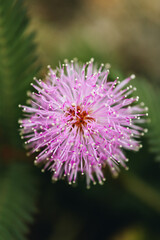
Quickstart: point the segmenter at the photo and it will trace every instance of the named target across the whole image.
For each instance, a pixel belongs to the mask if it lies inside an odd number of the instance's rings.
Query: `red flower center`
[[[81,131],[82,130],[82,126],[86,126],[88,121],[95,121],[93,117],[90,117],[90,115],[91,111],[81,110],[83,109],[79,106],[75,107],[75,109],[68,109],[67,117],[69,114],[71,117],[69,121],[71,121],[75,120],[73,124],[72,123],[72,127],[78,126],[77,127],[78,129],[79,127]]]

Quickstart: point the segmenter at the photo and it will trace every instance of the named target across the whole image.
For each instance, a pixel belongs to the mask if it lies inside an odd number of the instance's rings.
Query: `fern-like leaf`
[[[147,134],[149,140],[150,146],[150,151],[156,154],[156,159],[159,160],[160,160],[160,115],[159,107],[160,105],[160,90],[159,88],[155,89],[149,82],[143,79],[139,79],[135,80],[134,84],[137,88],[137,93],[139,97],[140,95],[140,101],[143,101],[148,108],[149,108],[148,113],[149,111],[149,117],[150,123],[149,121],[148,128],[149,130]]]
[[[18,104],[25,102],[25,94],[29,83],[37,72],[38,71],[37,58],[35,54],[36,47],[34,43],[34,33],[27,33],[26,31],[28,24],[29,20],[22,0],[0,0],[0,99],[1,97],[0,106],[0,120],[1,128],[5,134],[3,134],[3,138],[7,139],[7,143],[10,139],[14,144],[16,141],[15,136],[17,136],[17,119],[19,116]]]
[[[0,170],[0,239],[7,240],[23,240],[27,239],[26,234],[28,231],[28,224],[33,222],[33,218],[32,214],[35,210],[35,202],[37,194],[37,182],[35,177],[32,171],[33,171],[32,167],[25,164],[20,164],[16,163],[18,164],[11,165],[4,170],[4,168]]]
[[[139,101],[144,103],[149,109],[148,111],[149,115],[148,117],[149,121],[148,122],[147,127],[149,130],[146,136],[147,136],[151,152],[156,154],[156,160],[160,160],[160,126],[159,128],[160,120],[160,113],[159,109],[160,103],[160,89],[158,86],[157,88],[145,79],[136,77],[131,83],[133,86],[137,88],[137,91],[133,93],[140,97]],[[113,71],[115,72],[111,72],[111,78],[114,79],[118,76],[119,76],[121,80],[125,78],[123,74],[119,71]]]

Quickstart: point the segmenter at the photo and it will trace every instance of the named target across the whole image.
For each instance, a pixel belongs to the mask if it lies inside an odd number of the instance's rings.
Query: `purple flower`
[[[31,98],[30,103],[31,106],[21,106],[25,114],[25,118],[20,121],[22,138],[28,139],[25,143],[31,151],[30,153],[39,152],[36,157],[35,164],[44,164],[43,171],[47,169],[53,172],[53,180],[57,180],[66,175],[69,183],[76,182],[78,172],[85,174],[88,188],[91,181],[95,184],[96,177],[101,185],[104,179],[102,168],[107,165],[115,176],[118,173],[120,165],[127,169],[126,163],[128,160],[125,156],[122,148],[137,151],[141,146],[139,140],[140,136],[144,134],[145,130],[136,124],[146,122],[140,117],[148,114],[144,113],[147,109],[143,107],[143,104],[137,106],[138,97],[132,97],[131,94],[136,89],[131,86],[124,87],[136,76],[132,75],[119,83],[118,78],[112,82],[108,80],[109,70],[105,69],[102,63],[99,69],[93,63],[93,59],[81,67],[75,60],[70,63],[66,63],[53,71],[49,65],[49,73],[44,81],[34,79],[37,84],[31,84],[37,91],[29,94]]]

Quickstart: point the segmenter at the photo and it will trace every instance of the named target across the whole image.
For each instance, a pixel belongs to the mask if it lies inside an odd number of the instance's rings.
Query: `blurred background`
[[[111,65],[125,71],[133,71],[146,77],[152,82],[153,80],[158,85],[160,81],[159,74],[160,50],[159,40],[160,42],[160,4],[159,0],[155,0],[151,1],[147,0],[129,0],[131,1],[123,0],[65,0],[30,0],[28,4],[33,28],[37,30],[37,40],[39,44],[39,49],[41,53],[42,61],[48,65],[48,62],[56,65],[60,59],[77,57],[81,60],[88,60],[92,54],[96,59],[96,61],[104,61],[112,63]]]
[[[0,203],[0,221],[5,225],[8,218],[9,230],[2,238],[0,229],[0,239],[5,240],[21,239],[36,240],[141,240],[160,240],[160,129],[159,125],[160,119],[159,105],[160,101],[160,66],[160,0],[111,0],[25,0],[7,1],[0,0],[0,17],[4,14],[7,20],[10,15],[27,14],[17,7],[8,13],[4,2],[23,2],[30,20],[27,30],[28,34],[33,31],[37,31],[34,40],[37,46],[38,61],[41,65],[40,76],[46,73],[48,64],[54,68],[66,58],[70,60],[76,57],[81,61],[87,61],[92,57],[99,63],[111,63],[111,78],[119,75],[121,80],[133,72],[138,77],[133,84],[138,87],[137,93],[140,97],[140,101],[144,101],[149,108],[150,123],[145,126],[150,130],[146,137],[142,137],[143,148],[137,153],[127,152],[129,171],[121,170],[119,178],[113,179],[109,171],[105,169],[106,183],[102,186],[98,185],[92,186],[90,190],[86,190],[85,178],[79,176],[77,186],[69,186],[66,181],[51,183],[51,173],[41,173],[39,168],[33,167],[33,157],[26,157],[22,139],[16,136],[19,127],[17,123],[18,118],[23,114],[17,111],[17,105],[26,101],[26,93],[33,76],[38,74],[28,67],[28,71],[34,75],[23,78],[25,72],[21,63],[24,59],[34,66],[27,55],[34,51],[31,44],[26,45],[19,32],[15,34],[19,42],[22,38],[22,43],[17,42],[19,50],[23,46],[23,57],[17,55],[16,62],[17,66],[21,66],[21,76],[18,71],[19,82],[13,85],[20,93],[10,94],[4,90],[7,85],[1,84],[4,97],[0,104],[3,112],[1,119],[0,131],[1,139],[1,156],[2,162],[0,170],[0,178],[5,176],[4,186],[0,183],[1,198]],[[10,69],[4,60],[2,52],[0,50],[0,80],[9,79],[17,81],[17,72],[13,78],[12,72],[8,73]],[[0,49],[4,51],[14,45],[12,41],[3,46],[4,38],[0,42]],[[5,100],[17,98],[15,106],[11,106],[12,101]],[[15,220],[13,216],[9,218],[9,212],[16,213]],[[18,227],[23,228],[22,235],[19,235]],[[17,209],[22,201],[22,210]],[[11,21],[7,26],[12,29]],[[19,88],[24,81],[25,87]],[[25,168],[26,164],[30,164],[30,168]],[[13,184],[7,188],[9,181]],[[12,48],[10,56],[14,56]],[[12,234],[16,234],[16,238],[12,238]],[[4,3],[4,13],[1,9]],[[14,210],[12,202],[16,205]],[[22,225],[23,221],[28,224]],[[6,119],[11,119],[8,123]],[[11,122],[15,122],[12,127]],[[9,193],[12,188],[13,193]]]

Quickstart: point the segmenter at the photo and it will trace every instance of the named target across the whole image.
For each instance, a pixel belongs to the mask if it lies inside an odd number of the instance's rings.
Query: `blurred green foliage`
[[[29,20],[22,0],[0,0],[0,95],[1,99],[0,104],[0,140],[1,144],[0,183],[0,240],[18,240],[26,239],[35,240],[82,239],[86,240],[91,239],[128,240],[156,240],[160,239],[159,224],[160,207],[159,180],[159,163],[154,160],[160,158],[160,113],[159,109],[160,99],[160,89],[153,86],[143,77],[133,80],[132,84],[137,87],[137,94],[140,98],[149,108],[149,115],[150,123],[145,125],[150,130],[142,140],[143,148],[139,153],[126,153],[130,160],[129,166],[131,170],[127,174],[122,170],[120,177],[116,179],[112,179],[108,170],[104,170],[107,180],[103,186],[93,186],[90,190],[86,190],[84,177],[79,176],[77,185],[69,187],[65,181],[60,181],[53,185],[50,181],[50,173],[41,174],[34,169],[28,158],[27,164],[22,144],[18,135],[18,118],[21,116],[18,108],[19,103],[24,103],[26,99],[26,91],[29,90],[29,84],[32,80],[33,76],[38,73],[39,66],[36,53],[35,34],[27,30]],[[80,61],[87,61],[93,56],[98,63],[111,61],[111,57],[104,55],[84,41],[80,36],[75,35],[70,43],[61,51],[56,46],[46,45],[46,55],[39,58],[43,64],[51,64],[53,68],[66,57],[70,59],[74,57],[78,57]],[[121,81],[125,77],[122,72],[114,69],[110,75],[112,79],[119,76]],[[50,35],[50,29],[44,23],[43,27],[47,29],[41,37],[45,38]],[[37,30],[42,26],[37,25]],[[39,209],[36,215],[35,209]],[[27,233],[30,227],[30,234]],[[51,39],[55,36],[51,34]]]
[[[35,33],[26,33],[26,27],[28,26],[29,20],[26,14],[26,10],[23,6],[23,1],[13,1],[15,0],[6,1],[0,0],[0,84],[1,82],[0,93],[1,98],[0,105],[0,121],[2,134],[3,138],[3,142],[17,144],[17,132],[18,127],[17,120],[20,115],[17,107],[20,102],[24,103],[25,99],[25,93],[31,80],[36,73],[38,69],[36,65],[37,57],[35,51],[36,46],[34,42]]]
[[[19,0],[8,0],[6,1],[0,0],[0,86],[0,138],[0,156],[1,160],[0,171],[0,239],[6,240],[11,239],[26,239],[26,234],[29,228],[28,223],[33,222],[33,214],[35,211],[35,204],[37,193],[36,177],[33,172],[33,167],[24,163],[16,163],[16,159],[23,161],[24,156],[19,149],[21,148],[20,139],[18,132],[18,119],[20,115],[18,104],[25,101],[26,95],[26,91],[31,80],[37,72],[38,68],[36,63],[37,59],[35,52],[36,46],[34,42],[35,33],[26,33],[26,27],[28,26],[29,20],[26,13],[26,9],[23,5],[23,1]]]
[[[0,197],[1,195],[0,202],[0,239],[6,240],[11,239],[16,239],[23,240],[28,239],[24,236],[28,233],[29,228],[28,224],[31,224],[33,221],[33,213],[35,213],[36,209],[35,201],[37,193],[37,188],[38,184],[37,179],[34,175],[34,172],[32,168],[26,164],[20,164],[14,163],[9,166],[5,167],[6,166],[1,166],[0,171]]]

